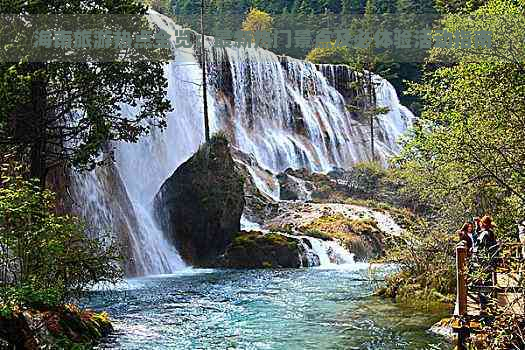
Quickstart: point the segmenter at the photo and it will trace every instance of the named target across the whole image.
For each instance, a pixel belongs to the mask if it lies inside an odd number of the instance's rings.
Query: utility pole
[[[200,21],[201,27],[201,55],[202,68],[203,98],[204,120],[205,141],[208,143],[210,139],[209,120],[208,110],[207,91],[206,55],[205,50],[205,45],[204,22],[204,1],[206,0],[201,0],[201,17]]]

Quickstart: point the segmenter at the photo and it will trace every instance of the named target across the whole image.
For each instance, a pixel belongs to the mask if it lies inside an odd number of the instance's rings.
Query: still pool
[[[367,281],[368,271],[365,264],[353,264],[324,269],[319,268],[274,270],[252,270],[244,271],[187,269],[176,274],[132,279],[114,289],[94,292],[89,302],[90,307],[109,310],[117,331],[98,348],[105,349],[269,349],[275,350],[332,349],[451,349],[444,339],[430,335],[426,329],[442,315],[429,315],[403,309],[391,303],[371,296],[374,285]]]

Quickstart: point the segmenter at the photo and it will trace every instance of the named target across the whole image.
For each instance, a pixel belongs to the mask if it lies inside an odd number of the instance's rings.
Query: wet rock
[[[62,349],[65,339],[72,348],[90,348],[102,338],[110,334],[113,328],[106,312],[98,313],[88,310],[82,310],[74,305],[66,305],[47,309],[35,309],[18,306],[14,307],[0,316],[0,338],[12,348],[32,350],[41,349]]]
[[[162,186],[154,201],[155,210],[164,230],[175,244],[184,260],[195,266],[211,266],[217,257],[224,253],[226,249],[240,229],[240,220],[245,203],[243,187],[245,179],[237,170],[230,152],[228,141],[223,135],[213,136],[208,144],[203,145],[189,160],[182,164]]]
[[[278,174],[277,178],[279,182],[280,190],[280,200],[307,200],[311,199],[311,193],[314,188],[313,184],[311,182],[303,180],[301,177],[293,176],[297,172],[289,169],[283,173]],[[299,176],[304,176],[301,172]]]
[[[254,231],[246,232],[244,231],[239,233],[232,243],[227,249],[225,253],[219,260],[218,265],[222,267],[235,268],[297,268],[308,264],[305,250],[299,239],[285,236],[278,233],[265,233]]]

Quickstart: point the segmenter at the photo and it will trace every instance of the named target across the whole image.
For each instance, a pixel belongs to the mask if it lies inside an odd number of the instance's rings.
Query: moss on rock
[[[214,135],[208,144],[203,145],[189,160],[182,164],[162,186],[154,201],[156,212],[165,231],[176,245],[184,260],[196,266],[212,266],[219,255],[223,254],[226,248],[232,241],[235,234],[240,231],[240,220],[245,203],[243,186],[245,179],[237,170],[231,154],[228,142],[224,135]]]
[[[354,253],[357,260],[364,260],[375,257],[380,256],[384,254],[384,237],[383,233],[378,227],[377,220],[367,217],[351,219],[341,214],[323,216],[316,220],[306,225],[299,227],[298,230],[303,234],[322,239],[338,239],[350,252]]]
[[[303,260],[304,250],[298,239],[286,236],[275,232],[265,233],[254,231],[241,231],[233,240],[226,250],[225,254],[219,259],[219,265],[223,267],[234,268],[297,268],[306,265]]]

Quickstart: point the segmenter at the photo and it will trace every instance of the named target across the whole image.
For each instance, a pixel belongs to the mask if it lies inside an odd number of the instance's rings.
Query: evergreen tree
[[[0,97],[2,101],[0,108],[0,142],[5,146],[16,149],[21,158],[30,164],[29,177],[40,179],[40,186],[44,188],[47,173],[55,166],[65,164],[83,168],[91,168],[100,163],[100,156],[110,145],[110,141],[120,140],[134,142],[155,127],[165,127],[167,114],[171,107],[165,96],[167,85],[162,62],[151,62],[143,60],[135,62],[83,62],[73,63],[51,62],[26,62],[4,63],[0,65]],[[101,1],[73,3],[66,1],[53,2],[36,0],[28,3],[3,3],[0,9],[2,13],[46,14],[50,13],[91,14],[127,14],[144,15],[146,10],[143,6],[130,0]],[[133,118],[123,115],[122,105],[135,106],[136,112]]]

